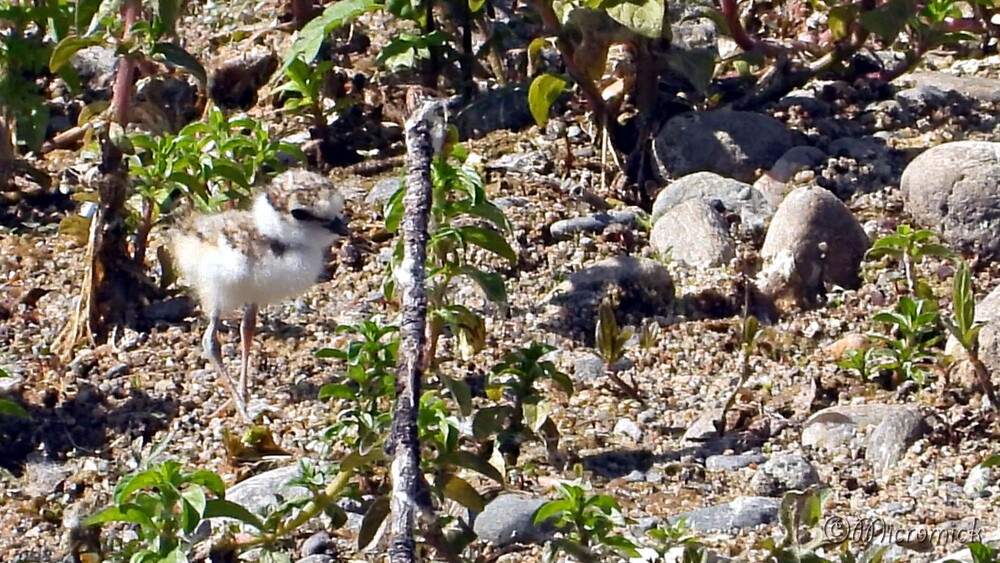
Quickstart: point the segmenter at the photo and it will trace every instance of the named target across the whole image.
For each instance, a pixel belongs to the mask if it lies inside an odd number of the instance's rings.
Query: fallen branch
[[[396,390],[396,405],[387,450],[394,457],[391,466],[392,487],[391,508],[391,524],[392,538],[389,550],[390,561],[394,563],[408,563],[416,561],[414,527],[418,516],[433,517],[429,494],[420,469],[420,449],[417,420],[426,352],[426,322],[428,303],[425,284],[429,218],[432,199],[431,160],[443,144],[445,132],[445,109],[442,102],[423,102],[406,123],[407,171],[404,211],[401,228],[404,247],[404,260],[395,273],[402,296],[402,316]]]

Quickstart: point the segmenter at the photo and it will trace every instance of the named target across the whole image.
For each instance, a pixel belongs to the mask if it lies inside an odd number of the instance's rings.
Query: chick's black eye
[[[317,221],[321,220],[307,210],[299,208],[291,210],[291,214],[293,218],[299,221]]]

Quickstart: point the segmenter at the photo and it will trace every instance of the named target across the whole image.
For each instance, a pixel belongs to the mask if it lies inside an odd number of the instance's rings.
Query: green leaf
[[[0,399],[0,415],[12,416],[17,418],[26,419],[30,418],[28,412],[19,404],[13,401],[6,399]]]
[[[508,260],[512,263],[517,263],[517,256],[501,233],[492,229],[475,226],[467,225],[455,229],[464,243],[471,244],[478,246]]]
[[[700,94],[708,91],[716,69],[716,54],[706,49],[700,49],[684,50],[669,50],[663,55],[669,68],[686,79]]]
[[[983,468],[988,468],[993,467],[1000,466],[1000,454],[995,454],[988,457],[979,464]]]
[[[830,32],[834,41],[838,41],[848,36],[849,25],[855,20],[857,10],[854,6],[847,4],[840,4],[830,8],[827,21]]]
[[[75,4],[74,17],[74,30],[77,35],[84,35],[90,26],[94,16],[99,10],[103,0],[78,0]]]
[[[484,292],[488,300],[495,303],[503,303],[507,301],[506,287],[502,276],[494,272],[485,272],[473,266],[468,265],[464,265],[459,269],[465,274],[472,278],[480,287]]]
[[[503,430],[503,425],[505,421],[512,413],[512,408],[508,406],[495,406],[480,409],[476,411],[473,421],[473,436],[477,439],[484,439]]]
[[[215,473],[209,470],[197,470],[189,475],[186,480],[190,483],[202,486],[220,498],[224,498],[225,494],[225,485],[222,479]]]
[[[381,2],[374,0],[340,0],[328,6],[323,13],[306,24],[299,32],[287,55],[283,66],[287,67],[293,60],[300,56],[308,64],[313,62],[327,36],[334,30],[357,17],[365,13],[381,8]]]
[[[119,482],[115,489],[113,497],[116,503],[121,504],[127,501],[133,493],[139,490],[161,486],[163,483],[160,475],[155,469],[150,469],[125,478]]]
[[[544,128],[549,120],[549,112],[553,103],[560,97],[567,85],[567,80],[550,73],[546,73],[533,78],[529,88],[528,97],[529,109],[538,126]]]
[[[261,531],[264,527],[263,522],[254,514],[241,505],[235,503],[224,499],[208,499],[205,504],[202,516],[206,518],[227,517],[252,526]]]
[[[318,397],[321,400],[332,398],[336,398],[348,400],[355,399],[357,398],[358,394],[356,390],[350,386],[345,384],[331,383],[325,385],[320,389]]]
[[[398,231],[402,220],[404,210],[402,201],[405,193],[405,184],[401,182],[400,186],[386,202],[383,213],[385,217],[385,228],[390,232],[394,233]]]
[[[172,43],[166,42],[158,42],[153,45],[152,52],[153,55],[160,55],[167,63],[183,69],[192,75],[203,85],[207,84],[207,72],[201,63],[192,55],[182,48]]]
[[[574,507],[574,503],[570,500],[566,499],[557,499],[546,503],[539,507],[536,511],[533,517],[533,521],[536,525],[541,524],[551,519],[556,519],[559,515],[572,511]]]
[[[497,469],[484,458],[471,452],[459,450],[441,455],[438,459],[438,463],[444,465],[453,465],[477,472],[501,484],[504,484],[504,478]]]
[[[880,37],[888,43],[893,43],[915,10],[916,4],[915,0],[890,0],[871,11],[861,12],[860,17],[861,23],[866,29]]]
[[[609,16],[613,19],[638,35],[651,39],[657,39],[670,36],[670,25],[669,20],[665,13],[665,0],[645,0],[635,1],[625,0],[607,2],[603,4]]]
[[[176,31],[176,24],[180,10],[180,0],[157,0],[155,8],[155,12],[161,23],[165,34],[173,35]]]
[[[375,499],[369,507],[364,516],[362,522],[358,535],[357,550],[363,550],[373,541],[376,534],[384,521],[390,512],[390,499],[386,496],[380,496]]]
[[[153,522],[141,509],[134,505],[126,503],[121,506],[115,506],[109,507],[88,518],[84,522],[84,526],[90,526],[112,522],[127,522],[137,524],[141,526],[145,529],[155,529]]]
[[[463,506],[480,514],[485,509],[485,501],[475,488],[466,481],[454,475],[445,475],[443,486],[439,481],[437,484],[442,491],[444,496],[457,502]]]
[[[439,374],[439,376],[454,397],[461,413],[464,418],[471,414],[473,405],[471,391],[467,383],[461,380],[455,379],[443,374]]]
[[[479,12],[485,4],[486,0],[468,0],[469,9],[472,14],[475,14]]]
[[[75,53],[85,48],[103,44],[103,40],[95,37],[88,38],[72,35],[65,38],[56,45],[53,50],[49,60],[49,70],[54,73],[69,62]]]
[[[163,558],[157,563],[188,563],[188,559],[186,555],[182,546],[179,546],[176,548]]]

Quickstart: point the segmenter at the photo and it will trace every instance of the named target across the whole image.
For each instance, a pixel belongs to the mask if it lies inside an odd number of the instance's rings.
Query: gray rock
[[[706,471],[713,472],[734,471],[755,464],[759,464],[763,463],[767,460],[766,456],[758,454],[739,454],[737,455],[717,455],[709,456],[705,461]]]
[[[959,141],[940,145],[929,149],[911,161],[902,174],[900,183],[905,209],[920,226],[931,229],[957,249],[995,258],[1000,254],[1000,143],[977,141]]]
[[[701,200],[691,199],[674,206],[656,222],[650,235],[650,246],[662,255],[669,255],[671,259],[692,267],[707,268],[725,265],[735,257],[735,244],[729,231],[729,226],[719,213],[709,204]]]
[[[988,495],[987,489],[991,486],[995,485],[997,481],[997,477],[996,473],[992,467],[983,467],[977,464],[970,472],[963,486],[963,492],[970,497],[977,498]]]
[[[643,431],[635,422],[628,418],[620,418],[614,426],[613,432],[614,434],[627,437],[636,442],[640,442],[643,435]]]
[[[526,207],[531,202],[527,198],[517,197],[501,197],[493,200],[494,205],[502,210],[505,210],[517,207]]]
[[[740,215],[742,223],[753,231],[762,232],[766,222],[775,212],[761,193],[748,184],[720,176],[710,172],[697,172],[678,179],[659,192],[654,202],[651,214],[651,221],[655,224],[666,212],[683,202],[692,199],[702,200],[708,203],[718,202],[726,210]]]
[[[633,470],[624,477],[625,481],[630,483],[645,482],[646,480],[646,473],[639,470]]]
[[[334,552],[336,546],[329,534],[324,531],[320,531],[312,535],[304,541],[299,552],[303,558],[319,555],[329,555]]]
[[[533,521],[534,514],[540,506],[546,503],[546,499],[526,497],[514,494],[502,494],[489,503],[481,514],[476,517],[473,528],[478,537],[500,548],[515,543],[543,543],[551,533],[547,526],[536,526]]]
[[[715,408],[706,410],[688,429],[681,439],[685,441],[699,442],[706,441],[719,436],[718,431],[714,424],[719,420],[722,413],[721,409]]]
[[[389,177],[381,180],[375,184],[367,194],[365,198],[365,203],[373,207],[378,207],[380,211],[381,208],[390,197],[396,193],[402,183],[402,177]]]
[[[888,151],[883,140],[870,136],[856,138],[852,137],[846,137],[834,140],[829,144],[828,149],[830,156],[837,157],[845,156],[860,161],[864,161],[881,158],[885,158]]]
[[[458,130],[460,139],[480,138],[494,131],[505,129],[518,130],[532,125],[534,121],[529,109],[527,97],[528,91],[525,86],[497,88],[486,93],[458,112],[453,121]]]
[[[554,289],[548,300],[549,304],[557,309],[571,326],[582,331],[592,339],[598,304],[610,292],[614,292],[619,298],[618,314],[648,316],[668,313],[674,300],[675,290],[671,276],[663,265],[651,259],[626,256],[619,256],[598,261],[576,272]]]
[[[300,559],[295,563],[337,563],[337,558],[329,555],[321,554],[311,555]]]
[[[777,519],[780,503],[780,499],[765,497],[738,497],[732,501],[686,512],[668,518],[668,522],[675,523],[682,518],[686,518],[690,527],[694,530],[699,532],[712,531],[722,531],[729,532],[735,529],[753,528],[760,525],[774,523]]]
[[[226,491],[226,499],[242,506],[253,513],[259,513],[265,509],[277,507],[280,502],[278,496],[288,500],[310,496],[308,489],[298,486],[290,486],[286,483],[300,475],[298,464],[285,467],[270,470],[249,478],[234,485]]]
[[[904,410],[884,418],[867,438],[866,445],[865,461],[877,471],[886,471],[898,463],[912,444],[928,430],[923,416],[919,413],[912,410]]]
[[[780,157],[774,164],[769,171],[769,175],[781,182],[786,182],[790,180],[801,170],[818,166],[826,161],[828,156],[825,152],[818,148],[805,145],[792,147]]]
[[[1000,80],[976,76],[958,76],[941,72],[928,71],[913,73],[909,76],[915,83],[918,88],[930,86],[944,92],[955,91],[967,97],[995,103],[1000,101]]]
[[[573,377],[576,381],[583,382],[590,382],[597,381],[605,377],[606,373],[604,362],[601,358],[594,354],[587,352],[575,359],[573,364],[574,368]]]
[[[105,99],[110,97],[117,61],[116,51],[113,47],[99,46],[91,46],[78,51],[70,58],[70,65],[75,69],[83,85],[88,91],[91,97],[88,101],[95,99]]]
[[[759,277],[759,285],[764,292],[773,297],[790,298],[800,304],[812,303],[826,291],[825,284],[832,284],[850,289],[860,286],[859,268],[870,242],[863,228],[847,207],[829,191],[819,187],[802,187],[791,192],[784,200],[773,218],[761,251],[763,267]]]
[[[701,171],[710,171],[725,176],[748,182],[753,180],[758,169],[769,169],[793,144],[792,137],[783,123],[772,117],[761,113],[721,110],[708,112],[689,112],[671,118],[662,128],[654,140],[653,149],[656,166],[661,178],[665,179]]]
[[[847,445],[866,447],[865,461],[872,466],[883,470],[899,462],[909,447],[926,432],[927,426],[921,413],[909,406],[871,404],[867,405],[844,405],[831,407],[815,413],[804,424],[801,436],[802,445],[825,449],[831,449]]]
[[[800,170],[814,168],[824,163],[827,158],[826,153],[815,147],[802,145],[794,147],[788,151],[764,174],[752,186],[761,193],[772,208],[777,208],[793,187],[787,184]]]
[[[555,239],[568,239],[579,233],[600,233],[608,226],[612,224],[619,224],[629,226],[635,222],[636,217],[635,213],[628,211],[610,211],[605,213],[598,213],[593,215],[568,219],[557,221],[550,226],[550,232]]]
[[[789,454],[772,457],[759,467],[751,480],[751,488],[756,495],[764,496],[777,497],[790,490],[804,490],[810,486],[819,482],[819,476],[816,470],[808,460],[799,454]]]
[[[786,111],[791,108],[797,107],[812,117],[820,117],[825,116],[830,113],[830,105],[825,101],[818,98],[816,92],[812,90],[799,89],[790,92],[777,101],[777,107]]]
[[[928,84],[924,84],[902,90],[896,93],[896,100],[911,110],[915,110],[930,107],[932,108],[941,107],[948,103],[948,94],[943,90],[935,86]]]

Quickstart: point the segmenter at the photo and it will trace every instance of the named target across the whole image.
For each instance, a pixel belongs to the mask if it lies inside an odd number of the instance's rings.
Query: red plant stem
[[[115,121],[123,126],[127,124],[129,119],[130,101],[133,74],[135,66],[135,62],[132,57],[125,55],[121,59],[115,81],[112,105],[113,103]],[[138,19],[141,9],[140,0],[125,0],[121,10],[121,14],[124,24],[123,39],[128,39],[130,32],[130,28]]]
[[[768,56],[774,57],[789,52],[788,48],[774,42],[756,39],[750,36],[746,31],[740,19],[738,4],[738,0],[720,0],[720,10],[732,38],[743,51],[756,51]]]

